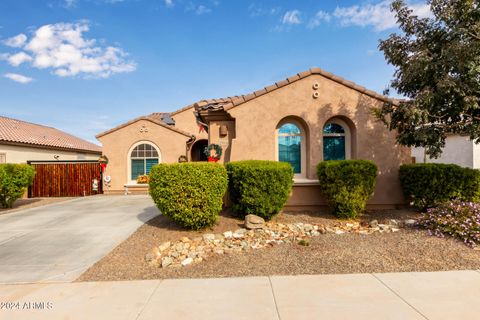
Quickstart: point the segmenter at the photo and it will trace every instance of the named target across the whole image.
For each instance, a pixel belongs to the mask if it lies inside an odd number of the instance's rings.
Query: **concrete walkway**
[[[146,196],[96,196],[76,199],[35,208],[20,210],[6,214],[0,216],[0,283],[18,283],[74,280],[88,268],[118,245],[146,221],[159,214],[150,197]]]
[[[0,285],[0,302],[12,302],[15,310],[0,310],[0,319],[198,319],[282,319],[422,319],[479,319],[478,308],[480,304],[480,273],[476,271],[452,271],[450,272],[374,274],[336,275],[280,276],[244,278],[159,280],[112,282]],[[33,303],[37,303],[37,310],[33,309]],[[38,310],[42,305],[44,310]]]

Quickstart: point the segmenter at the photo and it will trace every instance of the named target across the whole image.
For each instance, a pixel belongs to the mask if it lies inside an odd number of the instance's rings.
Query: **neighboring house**
[[[310,209],[326,204],[320,195],[315,166],[321,161],[329,159],[371,159],[380,167],[375,194],[369,202],[369,207],[390,207],[403,204],[404,200],[398,178],[398,171],[401,164],[411,162],[411,149],[396,145],[395,132],[391,132],[372,115],[372,109],[386,102],[393,103],[397,102],[318,68],[313,68],[250,94],[221,99],[203,100],[172,113],[155,113],[138,118],[98,135],[98,139],[102,142],[104,154],[110,159],[106,173],[111,176],[111,183],[105,193],[115,193],[138,190],[146,191],[146,186],[135,185],[138,174],[148,174],[153,165],[160,162],[177,162],[182,155],[193,161],[203,160],[202,153],[205,146],[212,143],[220,145],[223,149],[222,162],[250,159],[274,160],[290,162],[296,171],[293,193],[287,205],[292,209]]]
[[[425,156],[424,148],[412,148],[412,155],[415,159],[415,163],[446,163],[459,165],[463,167],[476,168],[476,169],[480,168],[480,145],[475,143],[468,136],[458,135],[449,135],[446,139],[445,146],[440,157],[431,159],[426,154]]]
[[[54,128],[23,121],[6,117],[0,116],[0,163],[25,163],[29,161],[39,160],[44,161],[89,160],[97,160],[102,152],[100,146],[89,142]]]

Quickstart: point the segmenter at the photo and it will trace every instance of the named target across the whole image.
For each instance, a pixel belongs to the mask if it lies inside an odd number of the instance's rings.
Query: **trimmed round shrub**
[[[223,165],[212,163],[175,163],[173,164],[163,164],[155,165],[152,169],[149,176],[149,192],[155,203],[163,215],[182,226],[186,228],[195,229],[195,230],[211,226],[215,223],[219,213],[222,209],[223,197],[227,188],[227,173]]]
[[[362,160],[331,160],[320,162],[317,166],[317,173],[322,193],[335,214],[341,218],[355,218],[364,211],[368,200],[374,192],[377,173],[377,167],[372,161]]]
[[[480,201],[480,171],[475,169],[465,168],[452,164],[422,163],[420,164],[414,164],[402,165],[400,168],[400,180],[406,199],[411,202],[414,206],[424,210],[431,207],[456,199],[464,201]]]
[[[33,182],[35,171],[32,166],[25,164],[0,164],[0,205],[4,208],[11,208],[16,200],[22,197],[26,190]]]
[[[424,213],[422,218],[418,221],[418,225],[428,230],[430,234],[440,237],[451,236],[460,240],[472,247],[477,247],[480,243],[480,203],[454,201],[452,202],[442,204],[434,208],[430,208]]]
[[[269,220],[275,215],[278,214],[288,200],[292,188],[294,175],[292,166],[289,163],[283,162],[256,160],[248,160],[244,161],[231,162],[226,164],[229,180],[229,188],[230,198],[232,202],[232,209],[235,214],[243,217],[249,214],[254,214]]]

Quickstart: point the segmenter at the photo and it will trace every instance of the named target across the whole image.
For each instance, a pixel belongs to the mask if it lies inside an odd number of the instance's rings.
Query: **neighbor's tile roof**
[[[318,67],[314,67],[306,71],[298,73],[298,74],[278,82],[249,94],[224,98],[216,99],[202,100],[179,110],[183,110],[193,106],[195,107],[197,111],[209,109],[212,110],[228,110],[232,108],[270,92],[293,83],[304,78],[314,75],[320,75],[354,90],[379,100],[397,105],[401,100],[391,98],[377,93],[362,86],[326,71]]]
[[[100,146],[74,136],[54,128],[10,118],[2,116],[0,116],[0,143],[3,142],[17,144],[22,144],[41,147],[40,146],[56,149],[71,149],[71,150],[88,152],[100,154],[102,150]]]

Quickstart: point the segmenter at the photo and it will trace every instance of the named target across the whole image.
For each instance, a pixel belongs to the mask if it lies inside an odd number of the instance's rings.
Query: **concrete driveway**
[[[104,256],[129,236],[144,223],[160,213],[149,196],[131,196],[98,196],[81,198],[50,205],[14,212],[0,216],[0,283],[50,282],[61,281],[73,281],[89,267]]]

